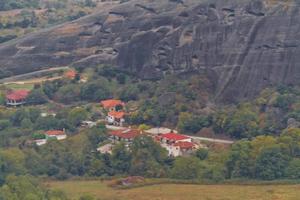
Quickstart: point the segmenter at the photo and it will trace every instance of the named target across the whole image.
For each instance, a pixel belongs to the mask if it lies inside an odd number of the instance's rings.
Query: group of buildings
[[[176,133],[171,130],[168,131],[164,130],[158,130],[158,132],[152,131],[146,132],[148,131],[141,131],[137,129],[128,128],[122,127],[125,122],[125,117],[126,113],[124,111],[125,103],[120,100],[111,99],[100,102],[102,106],[107,113],[106,118],[106,122],[111,125],[117,126],[121,127],[117,129],[109,131],[110,137],[111,142],[104,145],[97,149],[102,153],[112,153],[112,148],[116,143],[123,142],[129,146],[133,141],[137,137],[143,134],[150,136],[164,148],[168,151],[169,156],[177,157],[178,156],[187,156],[194,152],[201,146],[193,142],[192,138],[188,136]]]
[[[168,155],[173,157],[182,156],[186,156],[190,155],[202,146],[198,145],[200,144],[197,144],[188,136],[176,133],[170,132],[170,133],[154,135],[145,133],[144,131],[136,130],[138,129],[124,128],[126,129],[115,130],[111,130],[109,133],[111,142],[102,146],[98,148],[98,151],[102,153],[112,153],[112,148],[113,150],[114,145],[120,142],[124,142],[128,146],[132,143],[135,138],[142,135],[147,135],[151,137],[159,144],[168,151]]]
[[[201,145],[194,142],[192,138],[188,136],[180,134],[176,132],[169,129],[154,129],[147,131],[143,131],[136,129],[123,127],[125,120],[125,103],[120,100],[112,99],[108,99],[110,100],[101,101],[101,105],[106,115],[105,119],[108,125],[112,125],[113,129],[109,130],[109,141],[97,149],[99,152],[111,154],[113,148],[117,143],[124,142],[128,147],[132,143],[135,138],[143,135],[147,135],[153,138],[154,142],[155,141],[168,151],[169,156],[177,157],[178,156],[187,156],[191,154],[201,147]],[[45,132],[45,138],[43,139],[35,140],[36,144],[39,146],[46,144],[48,140],[54,138],[58,140],[62,140],[67,138],[65,131],[57,130],[50,130]],[[95,126],[95,122],[84,121],[81,126],[87,127],[91,127]]]

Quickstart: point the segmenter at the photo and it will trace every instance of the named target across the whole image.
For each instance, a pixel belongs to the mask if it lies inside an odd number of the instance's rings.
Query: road
[[[50,72],[53,72],[61,70],[66,70],[70,68],[68,67],[52,67],[54,68],[50,68],[37,71],[24,74],[20,74],[20,75],[13,76],[6,78],[0,79],[0,83],[15,82],[24,80],[29,79],[33,79],[33,78],[42,76]]]
[[[216,139],[203,137],[192,136],[188,136],[195,140],[206,141],[215,143],[228,144],[232,144],[235,142],[231,140]]]

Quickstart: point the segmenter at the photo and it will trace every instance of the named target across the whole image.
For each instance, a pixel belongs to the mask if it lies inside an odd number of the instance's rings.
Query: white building
[[[67,138],[67,136],[64,131],[58,130],[50,130],[45,133],[46,137],[46,139],[56,138],[58,140],[63,140]]]
[[[86,127],[91,128],[97,125],[97,123],[92,121],[83,121],[81,124],[82,127]]]
[[[36,145],[39,146],[45,145],[47,142],[47,140],[45,139],[37,139],[39,140],[35,140]]]
[[[27,90],[17,90],[9,92],[6,96],[6,104],[10,106],[17,106],[22,105],[26,103],[26,98],[28,97],[29,93],[29,91]]]
[[[123,126],[123,125],[125,122],[125,113],[123,112],[122,112],[113,111],[109,112],[106,118],[106,120],[108,123],[109,124],[117,126]]]
[[[168,134],[163,134],[155,137],[160,142],[161,146],[167,150],[170,157],[171,156],[175,157],[180,156],[187,156],[194,152],[198,147],[195,143],[192,142],[192,138],[191,138],[187,136],[175,133],[166,133]]]

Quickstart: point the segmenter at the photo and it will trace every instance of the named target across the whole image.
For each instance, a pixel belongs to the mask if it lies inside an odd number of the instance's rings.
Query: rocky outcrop
[[[217,100],[225,102],[231,102],[254,96],[265,87],[281,84],[288,84],[295,85],[300,84],[300,24],[300,5],[297,1],[289,0],[218,0],[214,1],[200,0],[161,0],[157,1],[149,0],[134,0],[116,5],[109,9],[104,9],[95,14],[67,24],[37,33],[4,45],[0,46],[0,65],[2,69],[11,71],[16,74],[57,66],[72,65],[79,67],[87,67],[102,64],[110,64],[135,74],[144,79],[156,79],[161,78],[167,73],[195,72],[208,74],[217,86],[215,95]]]

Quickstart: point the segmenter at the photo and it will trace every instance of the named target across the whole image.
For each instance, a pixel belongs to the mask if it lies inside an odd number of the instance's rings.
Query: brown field
[[[106,182],[96,181],[65,181],[63,182],[57,181],[46,182],[46,186],[52,189],[58,189],[62,190],[71,198],[77,200],[81,195],[88,194],[93,196],[100,200],[300,200],[300,185],[254,185],[248,186],[244,185],[195,185],[173,184],[166,184],[146,186],[137,188],[122,190],[113,189],[107,186]]]

